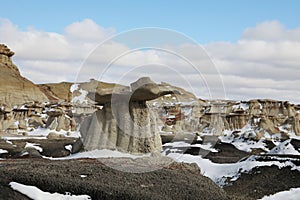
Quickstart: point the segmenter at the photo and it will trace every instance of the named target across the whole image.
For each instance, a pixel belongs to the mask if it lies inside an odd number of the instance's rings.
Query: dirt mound
[[[110,200],[117,199],[124,199],[128,200],[135,199],[194,199],[211,200],[228,199],[226,193],[216,185],[209,179],[201,175],[196,167],[190,165],[178,163],[174,163],[165,168],[147,173],[128,173],[115,170],[101,163],[99,160],[89,159],[58,161],[52,161],[40,159],[24,159],[20,160],[0,161],[0,172],[8,182],[13,181],[28,185],[34,185],[44,191],[61,193],[70,192],[77,195],[84,194],[90,195],[92,199]],[[86,177],[79,176],[84,174]]]

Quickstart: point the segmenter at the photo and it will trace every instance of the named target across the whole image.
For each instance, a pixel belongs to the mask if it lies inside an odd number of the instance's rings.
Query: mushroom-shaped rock
[[[98,87],[93,91],[88,93],[88,97],[99,104],[104,105],[102,104],[110,103],[113,101],[138,101],[142,102],[145,101],[149,101],[158,98],[167,94],[176,93],[180,93],[176,90],[174,90],[169,86],[161,84],[157,84],[148,77],[142,77],[128,87],[120,85],[115,85],[114,87],[104,88]]]
[[[126,97],[130,95],[130,89],[131,88],[120,85],[115,85],[112,87],[101,87],[101,85],[99,82],[99,86],[94,86],[95,88],[90,89],[90,91],[87,96],[92,100],[96,102],[101,105],[108,103],[110,103],[113,95],[116,97],[122,98]]]
[[[113,149],[117,149],[121,151],[135,153],[146,153],[160,151],[162,146],[161,143],[161,139],[157,129],[155,115],[147,106],[146,101],[154,99],[167,94],[174,93],[169,88],[155,83],[149,78],[144,77],[131,84],[131,91],[128,87],[122,86],[117,86],[113,88],[97,88],[97,90],[88,94],[88,97],[95,101],[99,104],[104,105],[102,109],[97,111],[91,116],[85,119],[81,125],[80,131],[85,149],[90,150],[104,148]]]
[[[143,77],[131,84],[131,91],[132,89],[131,97],[131,101],[149,101],[160,97],[168,94],[175,93],[180,93],[177,91],[173,91],[170,87],[165,85],[157,84],[154,82],[148,77]]]

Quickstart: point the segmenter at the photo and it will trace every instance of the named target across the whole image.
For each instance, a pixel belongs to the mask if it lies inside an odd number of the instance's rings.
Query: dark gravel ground
[[[105,165],[98,160],[92,159],[53,161],[42,159],[32,159],[4,160],[0,161],[1,187],[0,199],[25,199],[27,198],[16,196],[20,194],[10,191],[7,184],[12,181],[28,185],[34,185],[44,191],[64,193],[67,192],[78,195],[83,194],[91,195],[92,199],[107,200],[117,200],[160,199],[191,199],[214,200],[229,199],[226,193],[209,179],[201,175],[197,166],[179,163],[173,163],[168,166],[161,169],[145,173],[129,173],[116,170]],[[88,175],[84,179],[80,175]]]
[[[77,138],[71,138],[65,137],[67,138],[59,139],[18,139],[9,141],[12,143],[9,143],[2,139],[0,139],[0,148],[8,151],[8,153],[4,154],[0,154],[0,158],[19,158],[27,149],[24,148],[27,142],[36,144],[42,148],[43,150],[44,151],[40,153],[44,156],[53,157],[62,157],[66,156],[70,154],[69,150],[65,149],[65,146],[68,145],[75,143],[76,139]],[[36,154],[30,155],[31,151],[27,157],[40,157],[42,156],[37,154],[39,152],[35,152]]]
[[[0,139],[0,148],[8,150],[9,154],[1,154],[5,160],[0,160],[0,200],[27,200],[27,197],[11,189],[8,185],[11,181],[14,181],[28,185],[34,185],[44,191],[64,193],[68,192],[79,195],[84,194],[90,195],[94,199],[104,200],[109,199],[201,199],[217,199],[250,200],[262,198],[263,196],[272,194],[292,188],[300,187],[300,175],[299,171],[284,168],[280,169],[275,166],[254,168],[250,173],[243,173],[239,179],[231,184],[221,189],[209,179],[201,175],[198,166],[172,162],[165,164],[157,170],[145,173],[130,173],[118,170],[116,168],[126,169],[126,171],[136,171],[134,162],[130,159],[121,158],[117,160],[115,159],[85,159],[54,161],[38,158],[42,156],[36,151],[29,152],[28,156],[19,156],[24,152],[25,140],[15,140],[12,145]],[[235,163],[251,154],[236,149],[233,145],[219,142],[213,147],[219,151],[214,153],[197,148],[191,148],[183,149],[183,152],[194,155],[202,155],[216,163]],[[72,144],[76,141],[71,138],[56,140],[41,140],[31,139],[26,141],[38,144],[45,150],[40,154],[52,157],[59,157],[67,155],[71,153],[65,149],[65,145]],[[300,164],[300,158],[282,155],[280,156],[263,156],[258,149],[257,154],[257,160],[261,161],[280,160],[284,162],[288,160],[299,166]],[[292,143],[295,147],[300,147],[300,141],[293,140]],[[141,163],[150,163],[154,160],[141,160]],[[159,162],[154,163],[153,167],[157,167]],[[86,178],[79,177],[87,174]]]
[[[291,188],[295,188],[300,187],[300,172],[296,170],[292,170],[288,167],[280,169],[276,166],[272,166],[268,167],[264,167],[254,168],[251,172],[247,174],[243,174],[240,178],[231,185],[224,188],[228,195],[240,197],[241,199],[245,199],[250,200],[259,199],[266,195],[270,195],[282,191],[288,190]]]

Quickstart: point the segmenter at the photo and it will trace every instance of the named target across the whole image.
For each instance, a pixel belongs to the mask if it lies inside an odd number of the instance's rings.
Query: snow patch
[[[285,191],[279,192],[275,194],[268,196],[263,197],[261,200],[283,200],[281,199],[290,200],[298,200],[300,195],[300,188],[292,188],[288,191]]]
[[[289,161],[282,163],[278,161],[271,161],[265,162],[255,161],[255,157],[251,156],[246,160],[241,162],[233,163],[220,164],[211,162],[209,159],[205,159],[200,156],[195,156],[187,154],[171,153],[166,156],[173,158],[175,161],[179,162],[192,163],[196,163],[199,167],[203,175],[211,179],[220,186],[224,186],[228,183],[227,180],[235,181],[240,177],[241,173],[246,173],[252,170],[253,168],[263,166],[270,166],[274,165],[280,167],[278,168],[288,167],[288,166],[292,167],[292,170],[296,170],[300,171],[300,167],[298,167]]]
[[[53,158],[45,157],[43,158],[47,158],[51,160],[66,160],[71,159],[88,158],[124,158],[124,157],[128,158],[137,159],[135,158],[147,157],[151,155],[152,154],[135,155],[127,153],[125,153],[115,150],[103,149],[101,150],[95,150],[83,152],[78,153],[74,154],[64,157],[58,158]]]
[[[213,152],[218,152],[218,150],[214,149],[212,144],[211,143],[203,144],[190,144],[185,142],[179,141],[178,142],[166,143],[162,146],[166,147],[179,148],[183,148],[196,147]]]
[[[26,142],[25,149],[28,148],[33,148],[40,152],[43,152],[43,150],[39,145],[39,144],[32,143]]]
[[[89,92],[82,89],[79,90],[80,94],[81,95],[73,97],[72,102],[72,103],[76,103],[78,102],[82,104],[83,103],[87,103],[87,101],[86,97],[88,93]]]
[[[234,105],[231,107],[235,110],[240,109],[243,109],[245,111],[249,109],[249,105],[245,103],[239,103],[241,104]]]
[[[79,84],[73,84],[72,86],[71,84],[70,91],[71,93],[72,91],[72,93],[77,90],[79,89]]]
[[[291,143],[290,144],[291,140],[292,139],[287,140],[281,143],[269,151],[268,154],[278,154],[295,155],[300,155],[300,152],[296,150],[292,144]]]
[[[6,150],[0,149],[0,154],[8,153],[8,151]]]
[[[65,149],[71,152],[72,150],[72,145],[67,145],[66,144]]]
[[[238,137],[235,137],[232,133],[231,131],[226,130],[222,136],[219,136],[220,141],[224,143],[229,143],[233,145],[238,149],[242,151],[249,152],[251,152],[253,148],[254,149],[261,149],[267,152],[270,150],[266,147],[265,140],[266,139],[262,138],[258,141],[252,140],[251,137],[255,136],[255,133],[249,124],[243,128],[241,129],[239,134]]]
[[[34,186],[30,186],[21,184],[16,182],[11,182],[9,185],[15,190],[25,195],[34,200],[54,200],[52,199],[60,200],[64,200],[68,199],[69,200],[91,200],[91,197],[87,195],[72,195],[69,193],[64,194],[54,193],[45,192]]]

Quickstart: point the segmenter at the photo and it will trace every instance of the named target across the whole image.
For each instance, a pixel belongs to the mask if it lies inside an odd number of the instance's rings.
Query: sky
[[[141,76],[149,76],[156,81],[163,81],[183,87],[195,93],[201,98],[221,98],[243,100],[258,98],[270,98],[280,100],[288,100],[295,103],[300,103],[300,78],[300,2],[296,0],[208,0],[199,0],[181,1],[177,0],[129,1],[91,1],[59,1],[9,0],[1,3],[0,26],[0,42],[8,45],[17,54],[12,58],[19,68],[22,75],[37,83],[69,81],[74,82],[94,78],[104,81],[128,84]]]

